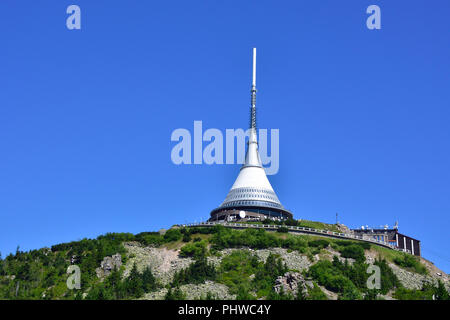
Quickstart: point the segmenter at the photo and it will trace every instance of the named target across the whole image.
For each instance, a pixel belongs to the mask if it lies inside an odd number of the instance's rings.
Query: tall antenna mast
[[[253,48],[253,75],[252,79],[251,98],[251,111],[250,128],[256,130],[256,91],[257,93],[256,86],[256,48]]]

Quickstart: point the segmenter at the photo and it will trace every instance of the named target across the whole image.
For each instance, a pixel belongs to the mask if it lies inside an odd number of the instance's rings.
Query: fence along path
[[[282,226],[288,229],[288,232],[295,233],[316,235],[326,237],[336,238],[350,240],[355,240],[368,242],[380,246],[394,250],[409,253],[411,253],[410,250],[397,248],[395,245],[375,239],[368,238],[352,234],[340,233],[327,230],[321,230],[312,228],[293,226]],[[235,229],[246,229],[250,228],[257,229],[264,229],[270,231],[277,231],[281,226],[275,225],[253,224],[234,223],[224,222],[201,222],[197,223],[193,223],[180,225],[186,227],[209,227],[213,226],[218,225]]]

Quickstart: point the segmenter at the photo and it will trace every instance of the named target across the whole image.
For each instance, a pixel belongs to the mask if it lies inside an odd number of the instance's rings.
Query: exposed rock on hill
[[[114,269],[119,270],[120,266],[121,268],[122,262],[121,256],[120,254],[116,254],[114,255],[105,257],[101,263],[100,267],[96,269],[96,273],[99,278],[103,279],[103,278],[108,276]]]
[[[282,292],[289,294],[293,296],[297,295],[299,289],[303,292],[304,296],[308,296],[308,288],[312,289],[314,287],[312,281],[306,280],[304,278],[300,273],[296,272],[287,272],[283,276],[279,276],[275,281],[274,290],[279,294]]]
[[[125,267],[124,277],[128,276],[134,264],[136,264],[138,270],[142,272],[146,266],[150,267],[156,278],[164,285],[170,282],[175,272],[188,267],[192,263],[192,259],[188,258],[179,258],[179,251],[175,250],[169,250],[165,248],[156,248],[143,246],[136,242],[123,243],[126,250],[127,250],[129,259]]]

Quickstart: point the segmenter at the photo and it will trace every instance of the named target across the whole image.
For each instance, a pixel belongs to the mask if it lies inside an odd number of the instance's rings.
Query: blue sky
[[[258,47],[258,123],[260,127],[280,129],[280,171],[269,178],[283,204],[298,218],[334,223],[337,211],[342,222],[351,227],[389,225],[399,220],[400,232],[422,240],[423,256],[450,273],[449,235],[450,189],[450,90],[450,30],[448,26],[449,1],[326,1],[84,1],[48,1],[2,0],[0,7],[0,250],[4,256],[20,245],[22,251],[111,232],[139,232],[166,228],[176,224],[208,218],[209,212],[221,203],[238,173],[239,165],[174,165],[171,161],[171,132],[177,128],[193,129],[193,120],[202,120],[204,128],[246,128],[248,121],[252,47]],[[66,29],[66,9],[71,3],[81,6],[82,30]],[[375,3],[381,7],[382,30],[366,29],[366,7]]]

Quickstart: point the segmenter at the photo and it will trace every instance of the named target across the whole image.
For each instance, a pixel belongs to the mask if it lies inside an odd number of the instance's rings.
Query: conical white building
[[[227,221],[232,220],[263,220],[267,218],[281,220],[292,218],[292,214],[282,206],[267,177],[259,155],[258,148],[256,125],[256,48],[253,48],[253,79],[251,91],[251,109],[249,137],[245,161],[236,180],[223,203],[211,212],[211,221],[223,220]]]

